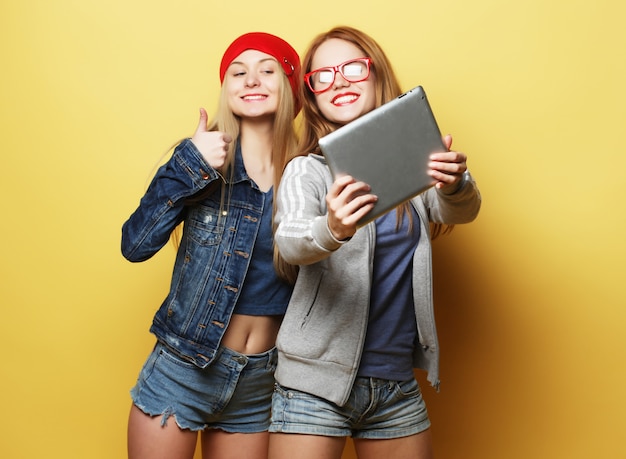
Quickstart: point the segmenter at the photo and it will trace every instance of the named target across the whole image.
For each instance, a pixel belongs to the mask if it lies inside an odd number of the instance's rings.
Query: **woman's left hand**
[[[429,175],[437,181],[435,187],[445,192],[448,190],[455,190],[458,188],[464,173],[467,169],[467,156],[462,153],[450,150],[452,143],[452,135],[446,135],[443,139],[445,145],[448,150],[447,152],[434,153],[430,155],[429,169]]]

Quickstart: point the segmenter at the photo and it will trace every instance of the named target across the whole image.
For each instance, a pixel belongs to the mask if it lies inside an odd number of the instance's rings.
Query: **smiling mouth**
[[[252,95],[247,95],[242,97],[243,100],[250,101],[264,100],[268,97],[265,95],[258,94],[254,94]]]
[[[332,104],[337,105],[346,105],[352,103],[358,99],[360,97],[356,94],[352,93],[348,94],[343,94],[339,95],[332,99]]]

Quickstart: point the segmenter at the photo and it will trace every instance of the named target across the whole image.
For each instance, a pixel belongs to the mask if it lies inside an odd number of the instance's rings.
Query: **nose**
[[[336,71],[334,76],[333,87],[334,88],[344,87],[349,85],[350,84],[339,71]]]
[[[253,87],[258,85],[259,81],[257,77],[254,73],[250,72],[246,75],[245,84],[248,87]]]

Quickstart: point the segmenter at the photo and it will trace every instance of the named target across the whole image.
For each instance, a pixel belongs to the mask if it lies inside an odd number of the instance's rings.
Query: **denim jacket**
[[[225,197],[221,199],[222,187],[193,205],[186,205],[186,201],[216,180],[222,182],[218,172],[209,166],[190,139],[186,139],[177,146],[171,159],[159,169],[142,199],[138,208],[123,225],[121,250],[124,257],[133,262],[148,260],[165,245],[175,227],[184,220],[182,239],[177,254],[169,294],[155,315],[150,331],[161,341],[173,349],[183,358],[202,368],[211,363],[228,324],[247,272],[265,201],[264,194],[247,174],[244,167],[239,144],[236,149],[233,181],[225,187]]]

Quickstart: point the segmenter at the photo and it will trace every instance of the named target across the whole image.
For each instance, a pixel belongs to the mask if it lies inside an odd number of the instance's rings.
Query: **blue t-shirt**
[[[413,351],[417,338],[417,330],[412,287],[412,260],[420,235],[420,218],[410,205],[414,227],[410,233],[408,215],[404,216],[401,226],[396,230],[396,211],[391,211],[376,220],[376,242],[374,254],[373,273],[368,327],[358,375],[398,381],[413,378]]]
[[[273,243],[272,220],[273,192],[271,188],[268,192],[264,193],[264,205],[259,230],[252,253],[249,266],[240,295],[234,309],[234,313],[249,315],[284,315],[292,292],[292,287],[278,277],[273,264]]]

